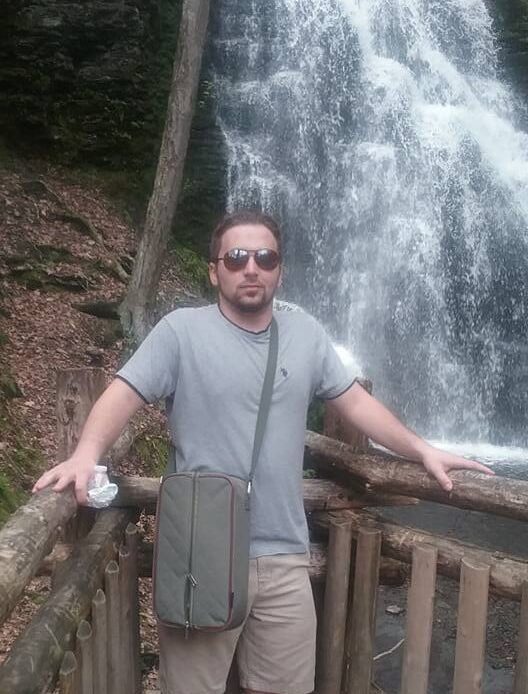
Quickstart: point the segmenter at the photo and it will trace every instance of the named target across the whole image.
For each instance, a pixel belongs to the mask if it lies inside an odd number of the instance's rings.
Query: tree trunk
[[[205,43],[209,12],[209,0],[184,0],[165,125],[153,190],[148,206],[143,234],[140,241],[126,298],[120,309],[121,320],[126,334],[132,335],[136,340],[142,340],[150,329],[149,312],[154,301],[160,277],[165,252],[182,182],[184,165],[198,86],[203,52]]]

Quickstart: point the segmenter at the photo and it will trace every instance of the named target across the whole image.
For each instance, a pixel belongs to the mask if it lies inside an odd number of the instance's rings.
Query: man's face
[[[246,313],[256,313],[269,305],[280,282],[281,274],[281,265],[273,270],[264,270],[258,266],[252,254],[244,268],[236,271],[230,271],[225,266],[223,260],[209,264],[209,274],[212,285],[218,288],[221,303],[223,300],[237,310]],[[222,258],[226,252],[237,248],[252,251],[263,249],[270,249],[278,251],[276,239],[268,228],[262,225],[249,224],[236,226],[227,230],[221,238],[221,243],[218,257]]]

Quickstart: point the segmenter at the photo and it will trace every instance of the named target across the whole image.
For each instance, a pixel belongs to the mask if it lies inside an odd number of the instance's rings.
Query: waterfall
[[[375,393],[422,434],[434,438],[528,445],[528,343],[527,338],[528,256],[528,135],[518,127],[518,106],[508,85],[501,81],[493,23],[484,0],[217,0],[213,14],[212,69],[218,104],[218,120],[228,149],[228,206],[261,206],[281,220],[286,236],[285,296],[315,314],[340,342],[347,345],[375,385]]]

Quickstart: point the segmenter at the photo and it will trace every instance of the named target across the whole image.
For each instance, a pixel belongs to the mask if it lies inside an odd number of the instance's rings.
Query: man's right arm
[[[61,491],[71,484],[74,485],[76,498],[79,504],[87,503],[87,485],[96,464],[116,441],[130,419],[146,402],[123,380],[116,378],[95,403],[85,423],[80,440],[72,456],[43,474],[33,486],[34,493],[52,484],[55,491]]]

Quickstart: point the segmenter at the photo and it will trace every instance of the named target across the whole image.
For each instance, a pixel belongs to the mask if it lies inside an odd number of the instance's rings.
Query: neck
[[[220,310],[227,319],[242,329],[255,333],[264,331],[270,325],[272,318],[273,306],[272,302],[256,312],[245,312],[225,301],[223,297],[219,295],[218,302]]]

